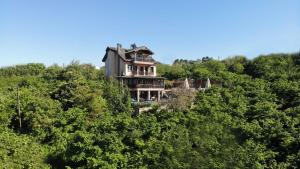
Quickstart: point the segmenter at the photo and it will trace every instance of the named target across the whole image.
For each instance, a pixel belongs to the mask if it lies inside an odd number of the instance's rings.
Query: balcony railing
[[[155,60],[151,57],[147,56],[149,57],[136,56],[134,59],[134,61],[138,61],[149,62],[154,62]]]
[[[144,75],[144,71],[137,71],[137,74],[135,75]]]
[[[165,81],[158,79],[160,80],[146,79],[140,80],[124,79],[125,80],[124,83],[125,84],[130,88],[163,88],[165,87],[164,82]]]
[[[153,76],[154,74],[154,72],[146,72],[146,75]]]
[[[142,71],[132,71],[132,75],[146,76],[153,76],[154,74],[154,72],[144,71],[146,72]]]
[[[163,83],[161,84],[138,84],[137,83],[136,88],[164,88],[164,84]]]

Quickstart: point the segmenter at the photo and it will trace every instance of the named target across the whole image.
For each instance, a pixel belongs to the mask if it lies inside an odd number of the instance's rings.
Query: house
[[[145,46],[141,46],[139,47],[134,44],[132,44],[130,48],[123,48],[120,43],[115,47],[107,47],[106,52],[102,60],[105,64],[105,74],[107,78],[111,77],[117,79],[122,84],[127,85],[130,91],[131,96],[133,100],[138,102],[154,100],[159,101],[164,91],[164,78],[157,76],[156,71],[156,62],[153,58],[154,53],[150,49]]]

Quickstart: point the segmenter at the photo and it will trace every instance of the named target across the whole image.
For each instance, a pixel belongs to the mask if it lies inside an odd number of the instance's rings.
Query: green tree
[[[103,88],[103,96],[106,100],[108,104],[108,108],[110,111],[111,112],[115,114],[124,112],[131,113],[132,113],[131,102],[130,95],[128,89],[115,80],[111,79],[110,79],[104,83]]]
[[[30,137],[26,136],[20,136],[15,134],[8,130],[4,131],[2,130],[0,134],[0,166],[4,168],[13,168],[17,169],[26,168],[50,168],[50,167],[46,162],[46,156],[47,152],[46,149],[34,141],[35,140]]]

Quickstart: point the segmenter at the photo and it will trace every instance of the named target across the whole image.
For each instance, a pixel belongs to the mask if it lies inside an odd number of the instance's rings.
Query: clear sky
[[[91,63],[98,66],[102,65],[101,60],[107,46],[116,46],[116,43],[121,43],[126,48],[132,43],[139,45],[146,45],[155,52],[155,59],[165,63],[171,63],[175,58],[190,59],[197,59],[206,56],[225,58],[229,56],[240,54],[245,55],[250,58],[263,54],[282,52],[296,52],[300,50],[300,0],[146,0],[43,0],[0,0],[0,66],[5,66],[33,62],[45,63],[47,65],[69,63],[73,60],[79,60],[83,63]]]

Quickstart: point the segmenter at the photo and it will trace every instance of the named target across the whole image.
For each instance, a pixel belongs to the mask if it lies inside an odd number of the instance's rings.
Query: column
[[[151,98],[151,94],[149,89],[148,91],[147,100],[150,100]]]
[[[138,65],[137,68],[136,75],[140,75],[139,74],[140,67]]]
[[[146,75],[145,72],[145,65],[143,69],[144,71],[144,77]]]
[[[140,100],[140,92],[141,91],[137,90],[137,102],[141,101]]]
[[[129,74],[128,73],[128,64],[125,64],[125,75]]]
[[[158,91],[158,99],[157,97],[159,103],[160,99],[160,91]]]

